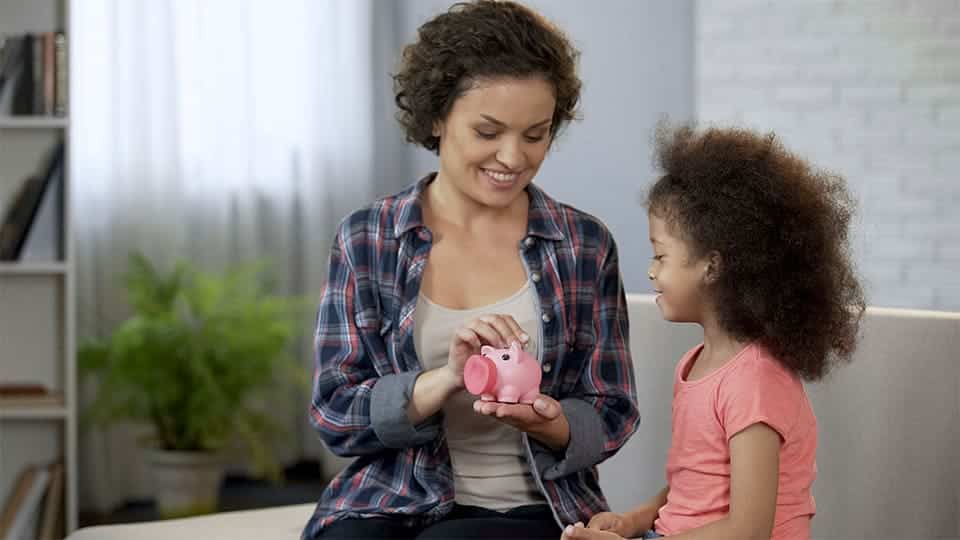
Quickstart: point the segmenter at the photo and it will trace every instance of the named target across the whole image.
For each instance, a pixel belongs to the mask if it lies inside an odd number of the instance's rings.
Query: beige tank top
[[[473,403],[477,398],[464,390],[454,395],[443,407],[446,440],[451,456],[455,485],[455,499],[458,504],[478,506],[503,512],[521,505],[545,503],[545,499],[539,491],[527,464],[520,431],[489,417],[483,416],[473,411]],[[539,320],[535,308],[535,291],[528,282],[521,289],[509,297],[491,305],[468,310],[451,309],[434,303],[421,293],[414,314],[414,333],[415,345],[424,371],[446,365],[451,340],[455,330],[467,321],[488,313],[510,314],[531,338],[524,350],[538,357]]]

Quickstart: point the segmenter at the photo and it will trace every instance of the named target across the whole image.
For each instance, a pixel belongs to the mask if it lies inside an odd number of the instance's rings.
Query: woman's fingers
[[[474,330],[468,327],[462,327],[456,330],[455,335],[457,339],[472,346],[474,349],[479,349],[482,345],[480,337]]]
[[[488,325],[495,329],[501,340],[495,345],[500,348],[509,348],[512,342],[516,342],[522,347],[529,339],[520,326],[511,315],[491,314],[480,317],[478,321]]]

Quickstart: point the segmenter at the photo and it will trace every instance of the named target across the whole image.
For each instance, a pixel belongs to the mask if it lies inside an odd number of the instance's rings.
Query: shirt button
[[[531,236],[527,236],[523,241],[524,246],[528,248],[533,246],[535,243],[535,239]]]
[[[552,370],[552,365],[549,363],[545,363],[544,365],[543,363],[542,369],[544,373],[550,373]]]
[[[544,323],[548,324],[552,321],[552,317],[549,313],[545,312],[542,315],[541,319]]]
[[[541,274],[539,272],[535,271],[531,273],[531,280],[535,283],[536,283],[540,282],[541,278]]]

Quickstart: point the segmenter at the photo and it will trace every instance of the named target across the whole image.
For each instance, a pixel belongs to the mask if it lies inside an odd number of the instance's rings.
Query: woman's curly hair
[[[663,123],[656,132],[657,161],[664,174],[650,189],[646,203],[652,214],[665,220],[672,231],[687,243],[693,257],[701,258],[713,252],[720,253],[720,273],[706,291],[716,307],[721,325],[739,339],[755,341],[767,347],[783,364],[806,380],[820,380],[837,361],[848,361],[855,348],[866,301],[850,256],[848,228],[856,206],[841,176],[813,169],[807,162],[786,150],[773,133],[762,136],[746,130],[713,128],[699,132],[689,125],[673,128]]]
[[[479,80],[505,77],[518,78],[542,77],[554,87],[556,102],[550,136],[555,138],[560,129],[575,117],[582,83],[577,75],[577,61],[579,54],[563,33],[537,13],[519,4],[507,1],[478,0],[453,5],[448,11],[423,24],[418,31],[418,39],[403,49],[398,73],[393,76],[395,101],[399,109],[397,117],[406,133],[406,139],[437,153],[440,139],[432,134],[434,123],[445,118],[456,99]]]

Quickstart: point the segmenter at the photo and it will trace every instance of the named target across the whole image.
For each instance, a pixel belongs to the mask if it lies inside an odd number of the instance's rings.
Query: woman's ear
[[[432,127],[432,136],[440,138],[442,134],[442,123],[438,120],[434,120]]]
[[[711,251],[705,258],[706,262],[703,279],[706,284],[710,285],[716,282],[719,278],[720,274],[723,270],[722,265],[722,258],[719,252],[715,251]]]

